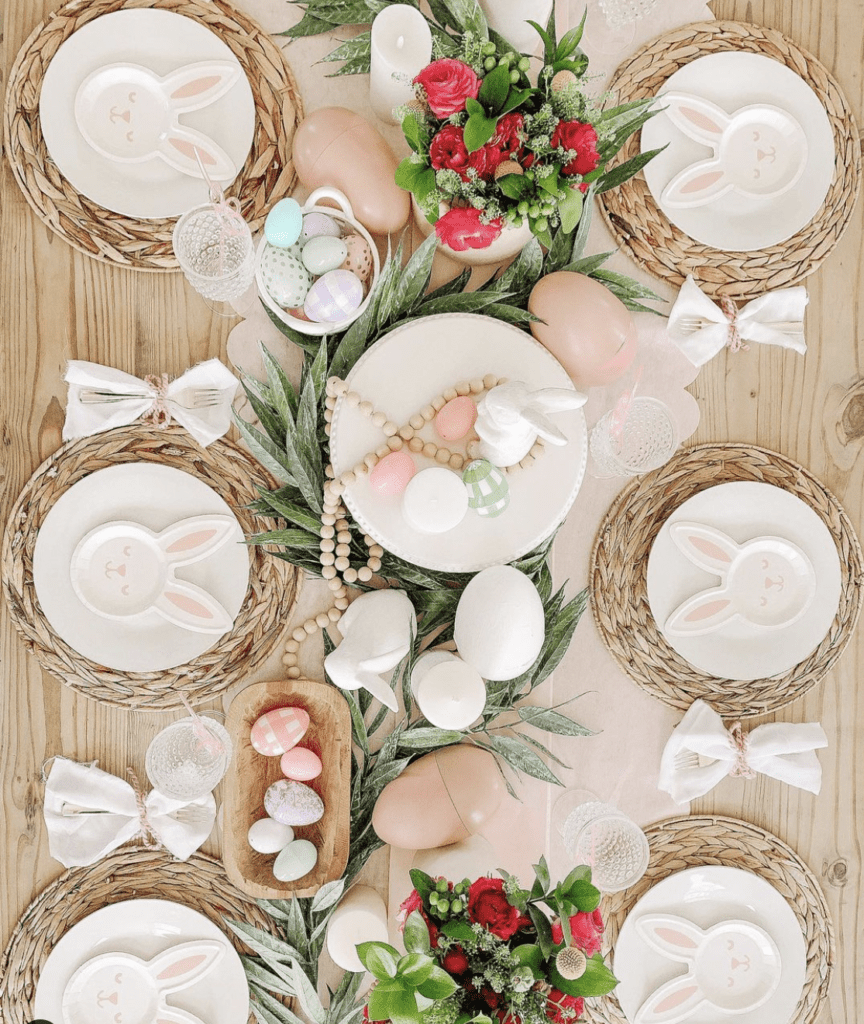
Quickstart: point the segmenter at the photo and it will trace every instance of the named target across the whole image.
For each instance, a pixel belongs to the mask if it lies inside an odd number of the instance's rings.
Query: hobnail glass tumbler
[[[611,477],[640,475],[663,465],[670,459],[678,446],[678,431],[672,412],[665,403],[651,397],[635,397],[632,402],[621,427],[617,433],[612,429],[614,410],[605,414],[591,430],[589,446],[597,476]]]
[[[586,864],[591,867],[593,884],[603,892],[617,892],[632,885],[641,878],[648,866],[649,848],[644,832],[629,818],[611,804],[596,800],[581,804],[571,811],[561,825],[560,830],[566,849],[575,864]]]
[[[231,302],[242,296],[252,284],[255,266],[253,241],[250,229],[238,212],[224,202],[204,204],[189,211],[178,219],[172,238],[174,252],[187,279],[204,298],[217,302]]]
[[[232,754],[232,744],[228,733],[220,723],[209,718],[199,717],[183,719],[168,726],[155,736],[148,747],[145,762],[147,775],[152,786],[164,795],[178,800],[191,801],[203,797],[217,786],[227,770]]]
[[[657,6],[658,0],[599,0],[599,5],[604,14],[609,25],[616,28],[623,27],[644,17],[652,11]]]

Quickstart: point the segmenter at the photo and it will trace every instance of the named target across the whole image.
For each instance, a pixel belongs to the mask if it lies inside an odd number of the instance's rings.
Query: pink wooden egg
[[[370,485],[380,494],[390,496],[401,494],[416,472],[416,466],[411,456],[404,452],[398,451],[386,456],[374,467],[369,476]]]
[[[352,233],[342,239],[347,249],[347,255],[340,268],[351,271],[363,282],[367,282],[372,271],[373,264],[371,251],[367,242],[360,234]]]
[[[304,709],[291,707],[282,707],[268,711],[257,719],[251,729],[250,740],[255,750],[266,756],[280,756],[296,745],[307,731],[309,724],[309,715]]]
[[[289,779],[305,782],[315,778],[321,773],[323,765],[320,758],[312,750],[297,746],[285,752],[282,756],[280,766],[282,773]]]
[[[477,406],[473,399],[467,396],[460,396],[449,401],[440,410],[434,419],[435,427],[440,437],[446,440],[457,440],[466,436],[471,429],[477,417]]]

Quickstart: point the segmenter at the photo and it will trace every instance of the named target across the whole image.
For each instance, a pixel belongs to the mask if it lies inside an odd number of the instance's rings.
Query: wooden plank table
[[[214,315],[179,275],[148,275],[114,269],[75,252],[37,220],[23,199],[4,160],[0,174],[0,315],[3,324],[0,351],[0,512],[2,520],[36,465],[60,445],[65,399],[61,375],[67,358],[90,359],[141,375],[158,370],[174,374],[205,358],[226,356],[225,343],[234,321]],[[741,440],[780,450],[812,470],[842,501],[860,533],[862,529],[864,462],[857,460],[864,438],[864,395],[857,340],[862,268],[862,209],[860,203],[847,234],[822,268],[808,280],[807,357],[803,360],[775,350],[757,350],[734,362],[719,359],[705,368],[692,389],[702,405],[702,422],[693,442]],[[830,742],[820,756],[824,771],[823,791],[818,799],[763,779],[710,794],[691,809],[742,817],[771,830],[794,847],[819,876],[833,914],[837,939],[837,960],[830,1002],[819,1021],[851,1024],[864,1018],[864,929],[862,925],[862,850],[864,835],[864,698],[858,697],[857,672],[864,667],[864,633],[858,634],[831,675],[805,698],[776,716],[782,720],[821,720]],[[24,907],[61,869],[49,856],[42,817],[40,767],[56,751],[86,761],[97,755],[103,768],[121,775],[129,765],[143,777],[143,755],[150,738],[177,715],[128,713],[90,701],[43,674],[18,638],[4,605],[0,610],[0,936],[4,944]],[[778,28],[818,56],[837,77],[860,123],[864,120],[861,54],[864,0],[714,0],[716,17],[747,20]],[[0,60],[6,74],[31,28],[60,4],[38,0],[0,0],[3,30]],[[256,676],[279,678],[278,656]],[[205,849],[218,854],[218,843],[211,841]]]

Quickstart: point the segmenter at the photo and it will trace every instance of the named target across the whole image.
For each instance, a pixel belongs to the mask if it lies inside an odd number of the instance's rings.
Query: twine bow
[[[168,390],[171,380],[168,374],[164,373],[159,375],[146,375],[143,380],[154,391],[154,398],[151,406],[140,418],[156,428],[164,430],[170,425],[172,418],[168,402]]]
[[[734,353],[741,351],[749,351],[749,346],[743,340],[738,328],[738,309],[736,305],[730,298],[722,296],[719,304],[721,309],[729,321],[727,347]]]
[[[751,779],[756,777],[757,772],[751,768],[747,760],[748,738],[740,721],[736,721],[729,727],[728,732],[731,744],[736,753],[735,759],[728,772],[729,777],[739,777]]]
[[[135,838],[142,837],[144,847],[148,849],[160,849],[164,848],[157,834],[149,820],[145,794],[140,785],[136,772],[131,768],[127,768],[127,773],[136,799],[139,818],[139,831]]]

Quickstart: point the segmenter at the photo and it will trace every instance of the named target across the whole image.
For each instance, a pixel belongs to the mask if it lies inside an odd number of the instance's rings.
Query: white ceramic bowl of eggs
[[[303,230],[296,244],[282,248],[271,245],[266,234],[261,239],[256,252],[256,280],[259,293],[267,308],[286,325],[303,334],[318,336],[343,331],[360,316],[367,307],[380,274],[380,259],[371,235],[354,216],[350,202],[343,192],[331,187],[325,186],[313,191],[302,208]],[[333,302],[325,278],[331,273],[344,276],[335,283],[344,304],[352,305],[351,297],[357,295],[356,285],[351,278],[357,276],[362,288],[362,300],[348,312]],[[371,270],[365,277],[343,268],[353,260],[365,262],[371,256]],[[346,255],[336,265],[330,251],[346,247]],[[314,310],[316,319],[301,318],[291,312],[299,307],[307,314]],[[317,274],[310,271],[306,264],[331,268]],[[324,199],[337,203],[338,209],[322,205]],[[368,249],[355,240],[359,237]],[[310,241],[315,243],[307,250]]]

